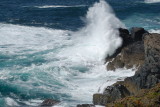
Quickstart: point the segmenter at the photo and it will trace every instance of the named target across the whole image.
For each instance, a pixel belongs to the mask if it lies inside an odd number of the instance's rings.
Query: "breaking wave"
[[[59,105],[74,107],[77,103],[91,103],[92,98],[92,94],[98,92],[102,92],[105,87],[112,84],[119,79],[123,79],[124,77],[133,75],[135,73],[129,70],[125,70],[119,69],[116,73],[111,72],[107,72],[103,64],[103,60],[106,55],[110,55],[120,46],[122,41],[119,36],[118,27],[125,27],[116,16],[111,8],[104,0],[100,0],[100,2],[95,3],[88,11],[86,17],[86,26],[76,32],[69,31],[65,30],[49,29],[41,27],[30,27],[17,25],[7,24],[0,24],[0,38],[2,38],[0,44],[0,58],[1,62],[0,67],[0,87],[0,91],[2,96],[1,101],[3,101],[9,106],[38,106],[42,100],[49,98],[57,99],[63,102]]]

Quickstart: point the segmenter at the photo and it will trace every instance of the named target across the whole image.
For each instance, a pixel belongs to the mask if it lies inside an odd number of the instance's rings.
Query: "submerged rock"
[[[53,106],[61,102],[56,100],[51,99],[47,99],[43,101],[41,105],[42,106],[47,106],[45,107]]]

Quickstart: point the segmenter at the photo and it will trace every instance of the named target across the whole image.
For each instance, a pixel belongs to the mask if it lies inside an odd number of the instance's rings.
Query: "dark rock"
[[[106,104],[116,100],[116,99],[123,98],[130,95],[129,91],[122,85],[116,84],[117,85],[110,86],[106,88],[103,94],[94,94],[93,97],[93,104],[98,105],[106,105]]]
[[[108,102],[109,96],[108,95],[100,94],[94,94],[93,97],[93,104],[98,105],[104,105],[108,103],[110,102]]]
[[[122,82],[125,87],[130,91],[130,93],[136,94],[140,89],[147,89],[151,88],[156,85],[156,84],[160,82],[159,73],[160,75],[160,62],[159,64],[160,58],[160,34],[148,34],[144,36],[144,40],[145,56],[145,64],[139,68],[139,69],[135,74],[134,76],[127,78]],[[153,57],[150,57],[151,56]]]
[[[123,42],[121,48],[122,48],[132,43],[133,43],[133,39],[131,37],[131,35],[130,35],[128,30],[127,29],[119,28],[119,36],[122,38]]]
[[[128,33],[130,32],[126,29],[122,28],[117,29],[119,30],[119,35],[122,39],[123,41],[121,46],[117,49],[116,50],[114,54],[110,56],[107,56],[105,60],[105,62],[106,62],[110,61],[114,58],[120,53],[123,48],[137,41],[142,41],[143,35],[146,34],[150,34],[143,28],[134,27],[132,28],[131,29],[131,34]]]
[[[121,51],[123,47],[127,46],[127,45],[132,43],[133,41],[130,35],[128,30],[123,28],[119,28],[119,35],[122,39],[123,40],[122,45],[123,46],[121,46],[117,49],[116,50],[114,54],[110,56],[107,56],[105,60],[106,60],[106,62],[111,60],[113,58],[117,56]]]
[[[143,42],[139,41],[140,42],[136,42],[128,46],[123,49],[122,48],[121,57],[121,61],[124,62],[126,68],[132,68],[134,66],[139,67],[137,66],[141,66],[144,62],[145,57],[143,56],[145,56],[144,53],[144,47]]]
[[[144,34],[143,41],[144,39],[145,53],[146,63],[157,63],[159,66],[160,62],[160,34],[146,34],[145,36]]]
[[[113,71],[117,68],[123,68],[125,64],[124,63],[123,61],[122,63],[121,56],[122,55],[119,55],[112,60],[114,61],[110,61],[107,66],[107,70],[112,70]]]
[[[42,102],[41,106],[53,106],[61,102],[56,100],[51,99],[47,99]]]
[[[143,34],[148,33],[145,29],[144,31],[144,28],[137,27],[133,27],[132,29],[131,27],[131,36],[134,41],[142,41]]]
[[[116,68],[115,67],[113,62],[109,62],[107,65],[107,70],[110,71],[115,71]]]
[[[124,81],[121,81],[114,84],[113,85],[106,88],[103,94],[95,94],[93,97],[93,102],[94,104],[105,105],[108,103],[113,102],[113,105],[115,100],[131,95],[137,95],[141,89],[149,89],[153,87],[157,84],[160,83],[160,34],[145,34],[143,37],[143,42],[136,42],[124,48],[121,53],[121,58],[117,57],[117,59],[115,58],[114,60],[118,60],[120,59],[121,61],[129,64],[129,66],[135,63],[137,63],[137,58],[139,61],[139,57],[137,56],[141,56],[141,50],[143,50],[140,44],[144,43],[145,56],[145,60],[144,64],[139,67],[134,76],[126,78]],[[114,67],[116,66],[112,64],[114,63],[110,63]],[[130,106],[134,106],[134,104],[132,105],[127,105]],[[115,63],[117,61],[111,61]],[[139,39],[134,39],[137,40],[141,40]],[[159,99],[157,102],[158,102],[159,105]],[[135,38],[139,38],[137,37],[135,36]],[[133,51],[136,50],[138,51]]]
[[[116,101],[106,105],[108,107],[159,107],[160,105],[160,84],[157,84],[156,86],[151,89],[146,89],[140,90],[137,94],[137,95],[133,96],[125,97],[127,98],[120,99]]]
[[[115,70],[117,68],[121,68],[125,67],[129,69],[130,68],[135,67],[133,66],[137,67],[141,66],[144,62],[145,58],[144,55],[145,57],[144,52],[144,46],[142,41],[138,41],[138,42],[133,43],[123,48],[120,54],[121,55],[116,56],[113,60],[109,62],[107,66],[107,70]]]
[[[77,107],[95,107],[95,105],[91,104],[84,104],[80,105],[77,105]]]
[[[132,80],[132,83],[136,84],[136,87],[137,85],[138,89],[141,89],[150,88],[154,86],[158,83],[160,82],[159,76],[158,76],[160,73],[160,34],[146,34],[144,37],[145,56],[145,63],[136,73],[132,78],[131,76]]]

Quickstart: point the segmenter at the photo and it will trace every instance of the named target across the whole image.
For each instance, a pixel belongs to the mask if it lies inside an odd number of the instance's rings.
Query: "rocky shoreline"
[[[77,105],[77,107],[95,107],[95,105],[99,105],[107,107],[160,107],[160,34],[152,33],[150,33],[143,28],[132,27],[130,31],[126,29],[120,28],[119,29],[119,35],[123,40],[122,46],[118,48],[112,56],[110,56],[106,57],[106,61],[107,65],[106,68],[108,71],[114,71],[115,69],[122,68],[130,69],[135,67],[137,70],[135,73],[135,75],[131,77],[127,77],[124,81],[118,81],[112,85],[107,87],[102,94],[98,93],[97,93],[93,95],[93,104],[85,104]],[[55,105],[61,102],[54,100],[50,99],[46,99],[41,105],[42,106],[51,106]]]
[[[108,107],[159,107],[160,105],[160,83],[160,70],[160,34],[152,33],[150,33],[143,28],[132,27],[130,31],[126,29],[120,28],[119,31],[120,32],[120,36],[123,40],[122,46],[116,50],[116,51],[112,56],[108,56],[106,59],[107,67],[109,73],[109,70],[114,70],[118,68],[127,68],[127,69],[135,67],[138,69],[135,73],[135,75],[131,77],[127,77],[124,81],[119,81],[112,85],[107,87],[102,94],[97,93],[93,95],[93,104],[89,104],[77,105],[77,107],[93,107],[96,105],[100,105]]]

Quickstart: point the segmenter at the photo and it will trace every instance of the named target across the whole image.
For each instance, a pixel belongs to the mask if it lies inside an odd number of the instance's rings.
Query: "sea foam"
[[[121,45],[122,41],[120,37],[117,35],[119,35],[118,28],[123,27],[125,27],[124,26],[117,17],[116,17],[111,8],[104,0],[100,0],[100,2],[94,4],[93,7],[90,7],[87,13],[86,18],[86,26],[77,32],[73,32],[72,36],[73,34],[74,36],[73,41],[75,45],[73,47],[69,47],[65,53],[74,54],[72,55],[77,55],[82,58],[84,59],[91,60],[102,60],[107,56],[105,55],[109,55],[113,54],[116,49]]]
[[[66,8],[79,7],[86,7],[88,5],[76,5],[72,6],[66,5],[45,5],[43,6],[35,6],[33,7],[40,8]]]
[[[81,103],[92,103],[92,95],[97,92],[102,92],[105,87],[112,84],[117,81],[118,78],[122,78],[133,75],[135,71],[119,69],[115,72],[107,72],[104,63],[103,65],[103,60],[107,55],[111,55],[121,44],[122,40],[119,36],[118,27],[125,27],[116,16],[111,8],[104,0],[99,0],[101,1],[96,3],[91,7],[89,8],[85,19],[86,25],[78,31],[75,32],[62,30],[50,29],[45,28],[41,27],[29,27],[17,25],[7,24],[0,24],[1,40],[0,46],[0,50],[2,53],[5,61],[8,62],[8,66],[1,70],[0,74],[3,80],[0,81],[0,83],[4,83],[6,89],[10,88],[17,91],[5,92],[8,93],[12,93],[11,98],[13,97],[12,95],[16,96],[15,102],[18,104],[35,105],[35,106],[39,105],[39,101],[41,101],[45,98],[54,98],[61,101],[61,105],[65,107],[74,106]],[[24,94],[28,100],[22,99]]]
[[[160,0],[145,0],[145,3],[159,3],[160,1]]]

